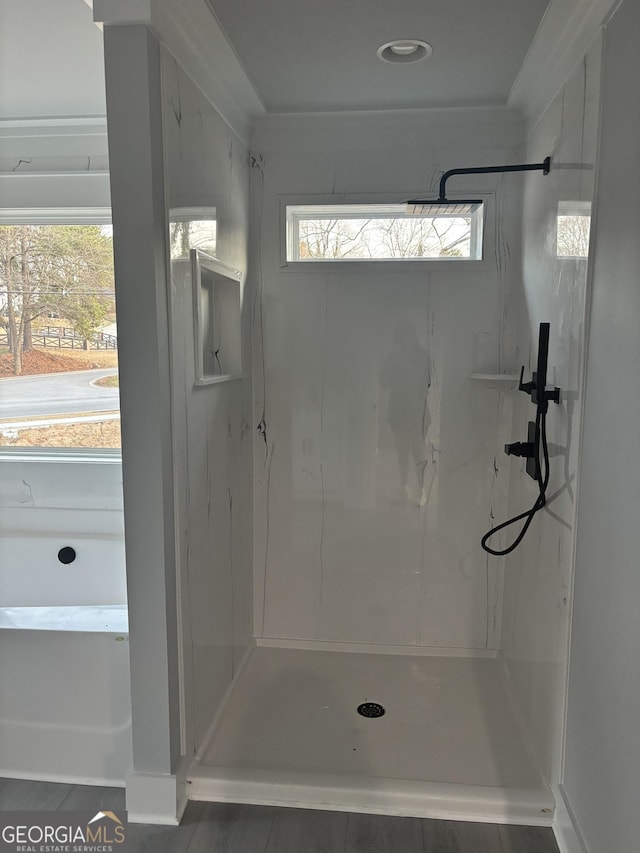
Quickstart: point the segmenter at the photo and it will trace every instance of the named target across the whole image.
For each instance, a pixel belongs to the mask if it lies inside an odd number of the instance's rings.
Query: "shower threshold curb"
[[[555,802],[550,791],[423,781],[354,777],[242,768],[242,769],[194,764],[188,774],[189,800],[225,802],[416,817],[519,825],[552,826]]]

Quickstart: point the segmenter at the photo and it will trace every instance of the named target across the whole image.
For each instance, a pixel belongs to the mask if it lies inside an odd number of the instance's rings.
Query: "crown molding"
[[[525,122],[519,110],[503,107],[441,108],[410,110],[356,111],[352,112],[268,114],[255,121],[253,126],[252,147],[264,153],[268,151],[328,151],[340,146],[343,150],[378,151],[388,150],[461,147],[473,139],[478,149],[478,156],[490,156],[486,149],[518,149],[525,141]]]
[[[23,210],[72,208],[77,210],[84,208],[110,208],[110,198],[109,174],[104,171],[79,171],[75,172],[8,172],[0,173],[0,194],[3,209]]]
[[[93,0],[84,0],[85,4],[93,11]],[[102,31],[103,27],[102,23],[96,21],[95,23],[96,27]]]
[[[0,208],[0,224],[82,224],[111,223],[111,208],[97,207],[83,207],[81,208]]]
[[[72,133],[76,134],[81,133],[85,134],[102,133],[107,133],[107,121],[105,115],[91,115],[87,116],[56,116],[0,118],[0,134],[19,136],[26,136],[59,133],[66,135]]]
[[[107,125],[105,116],[88,116],[86,117],[49,117],[0,119],[0,158],[34,159],[45,158],[74,157],[107,158]],[[85,169],[92,168],[92,163],[85,161]]]
[[[521,111],[516,107],[510,107],[503,105],[483,105],[464,107],[435,107],[431,108],[384,110],[366,110],[319,112],[268,113],[254,119],[254,130],[292,130],[330,127],[356,130],[361,129],[374,129],[387,130],[391,128],[409,130],[431,124],[449,127],[468,125],[492,125],[496,122],[503,124],[522,124],[523,118]]]
[[[266,112],[264,106],[206,0],[93,0],[94,20],[109,25],[142,24],[149,27],[166,46],[239,138],[248,146],[252,121]]]
[[[510,92],[507,105],[520,109],[531,128],[560,90],[564,83],[578,63],[582,60],[600,30],[606,23],[621,0],[551,0]]]

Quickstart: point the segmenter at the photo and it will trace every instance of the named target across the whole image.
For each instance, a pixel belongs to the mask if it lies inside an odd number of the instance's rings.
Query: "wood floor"
[[[179,828],[129,824],[127,853],[283,853],[558,853],[558,849],[551,829],[421,819],[231,804],[190,803]],[[51,810],[124,809],[124,789],[119,789],[6,779],[0,779],[0,811],[39,809]]]

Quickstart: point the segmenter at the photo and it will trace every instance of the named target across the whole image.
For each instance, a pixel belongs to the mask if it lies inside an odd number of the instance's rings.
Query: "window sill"
[[[7,461],[69,463],[113,464],[122,465],[121,449],[45,447],[13,447],[5,446],[0,448],[0,462]]]
[[[368,259],[336,260],[290,261],[282,262],[279,269],[283,272],[300,274],[305,273],[321,273],[325,275],[330,271],[337,273],[351,272],[364,273],[368,275],[387,275],[391,273],[420,274],[429,273],[476,273],[490,269],[490,262],[486,259],[430,259],[417,258],[404,260],[392,259],[382,259],[372,260]]]
[[[203,387],[234,381],[241,380],[244,378],[243,374],[227,374],[229,375],[213,376],[207,376],[194,380],[194,387]]]

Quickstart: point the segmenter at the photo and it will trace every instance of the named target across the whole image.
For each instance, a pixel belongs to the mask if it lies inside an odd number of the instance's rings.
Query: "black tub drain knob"
[[[73,562],[76,558],[76,552],[74,548],[70,546],[65,546],[59,550],[58,555],[58,560],[63,564],[69,564]]]

